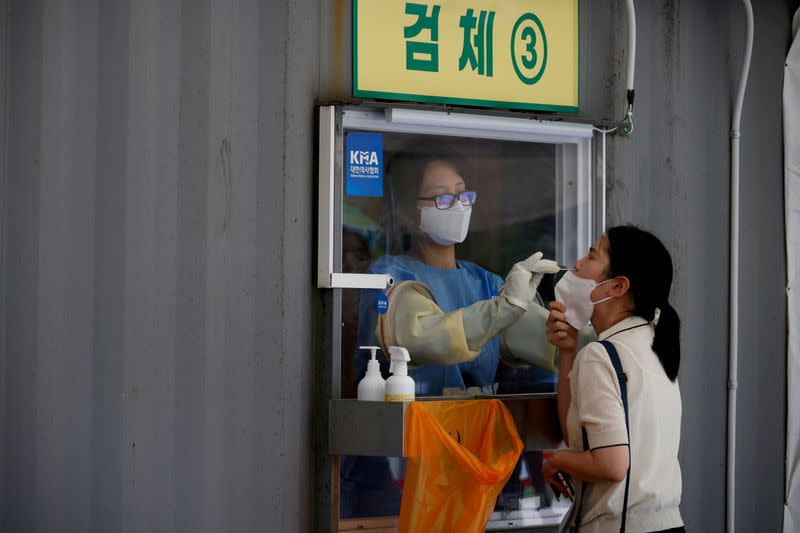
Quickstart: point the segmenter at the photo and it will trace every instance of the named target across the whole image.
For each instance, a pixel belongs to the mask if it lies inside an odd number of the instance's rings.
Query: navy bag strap
[[[587,485],[587,481],[582,482],[580,500],[577,507],[576,524],[574,529],[574,533],[579,533],[580,527],[581,526],[582,506],[585,496]],[[589,451],[588,435],[585,428],[581,426],[583,445],[583,451]]]
[[[627,376],[624,371],[617,351],[612,342],[605,340],[600,342],[605,348],[608,354],[618,379],[624,411],[626,428],[628,439],[629,467],[626,476],[622,514],[621,520],[620,533],[625,533],[626,517],[629,491],[631,462],[630,441],[629,412],[627,389]],[[575,533],[579,533],[581,518],[581,510],[587,483],[583,481],[581,493],[581,500],[578,506],[578,513],[576,521]],[[588,435],[582,426],[583,446],[585,451],[589,449]]]

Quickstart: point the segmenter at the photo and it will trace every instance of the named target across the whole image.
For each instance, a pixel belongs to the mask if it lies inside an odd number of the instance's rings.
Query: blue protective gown
[[[414,260],[406,256],[383,256],[375,261],[368,269],[369,273],[391,274],[396,282],[410,280],[422,282],[431,292],[439,306],[445,314],[467,306],[479,301],[498,296],[503,280],[498,276],[471,262],[458,260],[456,269],[439,269]],[[471,361],[455,365],[427,365],[416,368],[409,368],[409,375],[415,380],[417,396],[440,396],[444,388],[466,388],[476,386],[489,393],[493,393],[500,352],[500,340],[496,337],[484,344],[477,358]],[[377,320],[376,300],[383,290],[363,290],[361,296],[359,318],[358,346],[379,345],[375,332]],[[359,380],[364,376],[369,355],[366,351],[359,351],[356,357],[357,375]]]

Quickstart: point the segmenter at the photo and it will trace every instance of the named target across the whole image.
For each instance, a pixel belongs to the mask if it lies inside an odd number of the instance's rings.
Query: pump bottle
[[[390,371],[393,375],[386,381],[385,396],[385,401],[394,402],[413,401],[415,398],[415,385],[414,381],[408,374],[407,365],[410,360],[409,354],[406,348],[395,346],[389,346],[390,361]]]
[[[385,381],[381,375],[379,362],[376,358],[376,353],[380,348],[376,346],[361,346],[360,349],[371,350],[371,357],[368,362],[366,376],[359,382],[357,393],[358,400],[371,401],[383,401],[385,392]]]

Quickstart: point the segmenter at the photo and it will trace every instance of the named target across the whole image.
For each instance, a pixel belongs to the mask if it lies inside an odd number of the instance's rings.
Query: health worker
[[[534,271],[543,254],[537,253],[513,266],[505,280],[474,263],[456,258],[455,245],[468,237],[470,223],[478,198],[450,158],[403,152],[392,163],[391,171],[407,176],[407,186],[399,188],[396,199],[401,219],[409,223],[413,240],[407,255],[383,255],[368,268],[369,273],[391,274],[396,284],[387,291],[388,309],[383,315],[376,311],[376,301],[383,291],[363,290],[360,306],[359,345],[378,344],[385,349],[394,344],[409,349],[412,366],[409,373],[416,383],[416,394],[420,396],[440,395],[451,389],[479,388],[482,393],[496,393],[496,374],[501,357],[512,364],[534,365],[551,373],[556,370],[554,347],[547,342],[545,327],[548,312],[537,301],[537,288],[543,274]],[[366,367],[366,354],[357,354],[357,375],[363,377]]]
[[[410,376],[415,380],[416,396],[438,396],[456,390],[475,388],[484,393],[519,392],[498,390],[496,383],[501,359],[513,366],[514,386],[523,380],[528,387],[542,382],[552,391],[556,377],[555,348],[548,342],[545,329],[548,314],[536,293],[542,274],[535,271],[542,254],[538,253],[513,266],[505,279],[474,263],[456,258],[455,245],[468,238],[471,219],[479,200],[476,192],[471,189],[451,157],[426,149],[401,151],[393,158],[387,171],[392,183],[388,196],[390,217],[386,224],[394,237],[400,236],[399,248],[409,251],[404,255],[384,255],[369,266],[368,273],[392,275],[396,283],[387,291],[362,290],[359,308],[358,346],[381,345],[385,354],[389,345],[407,347],[411,357]],[[341,465],[341,517],[389,516],[399,513],[404,466],[398,458],[370,457],[343,457]],[[356,375],[359,380],[365,375],[368,353],[356,354]],[[375,304],[384,293],[388,299],[387,312],[380,314]],[[384,358],[381,369],[385,372],[388,366]]]

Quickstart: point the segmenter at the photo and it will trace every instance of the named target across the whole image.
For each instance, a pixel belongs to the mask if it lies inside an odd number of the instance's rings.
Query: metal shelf
[[[397,457],[405,455],[403,450],[405,413],[408,402],[371,402],[352,399],[339,399],[329,401],[329,454],[334,455],[349,455]],[[418,401],[448,401],[499,398],[511,412],[526,450],[544,450],[557,448],[562,441],[559,427],[555,393],[524,394],[485,396],[455,396],[418,398]]]

